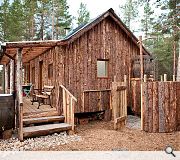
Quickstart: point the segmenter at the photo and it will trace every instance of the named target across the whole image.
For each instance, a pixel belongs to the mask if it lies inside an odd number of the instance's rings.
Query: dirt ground
[[[180,151],[180,132],[170,133],[147,133],[143,131],[140,130],[139,125],[140,124],[138,120],[137,119],[136,124],[132,124],[131,121],[133,120],[128,120],[127,127],[120,131],[117,131],[113,130],[113,123],[111,122],[97,121],[92,121],[85,125],[81,125],[77,126],[76,133],[79,137],[80,135],[82,139],[81,141],[73,142],[55,147],[55,149],[49,148],[48,148],[44,150],[66,151],[116,151],[120,150],[135,151],[159,151],[164,150],[164,149],[167,145],[171,145],[176,151]]]

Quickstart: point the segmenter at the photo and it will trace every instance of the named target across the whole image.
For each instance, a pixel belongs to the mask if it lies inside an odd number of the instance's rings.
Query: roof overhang
[[[3,50],[1,54],[0,61],[1,59],[0,64],[5,64],[9,63],[10,59],[15,59],[16,54],[18,49],[21,48],[22,50],[22,59],[23,63],[26,63],[42,54],[54,47],[62,44],[61,41],[54,40],[50,40],[48,41],[32,41],[14,42],[9,42],[5,43],[4,49]]]

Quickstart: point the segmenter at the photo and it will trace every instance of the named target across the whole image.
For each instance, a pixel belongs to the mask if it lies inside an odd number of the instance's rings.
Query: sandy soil
[[[76,130],[78,136],[81,136],[82,140],[77,142],[73,142],[68,144],[58,146],[53,149],[51,148],[44,149],[47,150],[54,150],[59,151],[63,150],[68,151],[106,151],[119,150],[136,151],[134,150],[143,151],[155,151],[164,150],[164,149],[167,145],[171,145],[176,151],[180,151],[180,132],[170,133],[147,133],[139,130],[139,120],[136,119],[135,124],[132,124],[132,119],[128,120],[128,122],[127,127],[120,131],[117,131],[113,130],[113,126],[112,122],[96,121],[91,121],[89,124],[85,125],[81,125],[77,126],[77,132]]]

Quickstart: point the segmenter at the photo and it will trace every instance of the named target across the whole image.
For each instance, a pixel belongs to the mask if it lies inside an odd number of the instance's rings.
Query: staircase
[[[63,131],[68,131],[72,129],[72,125],[65,123],[64,124],[65,117],[63,116],[50,116],[52,117],[47,117],[33,118],[23,119],[23,137],[27,138],[28,137],[42,136]]]
[[[69,132],[70,131],[74,131],[74,110],[77,99],[62,85],[60,85],[59,90],[59,94],[61,94],[60,98],[59,99],[61,102],[61,106],[63,109],[63,116],[58,115],[61,113],[57,111],[58,114],[55,117],[55,115],[48,116],[40,115],[40,117],[32,117],[30,118],[23,115],[23,104],[22,99],[17,100],[21,103],[18,103],[18,118],[19,122],[18,131],[19,140],[22,141],[24,140],[22,139],[29,137],[42,136],[50,134],[57,132],[65,131]]]

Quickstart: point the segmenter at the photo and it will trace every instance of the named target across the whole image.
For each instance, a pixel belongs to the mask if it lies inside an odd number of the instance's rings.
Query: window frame
[[[97,59],[96,66],[97,64],[96,70],[97,68],[96,76],[98,79],[102,79],[101,78],[105,79],[109,78],[109,59]],[[105,63],[105,67],[106,71],[105,69],[106,76],[98,76],[98,61],[104,61]]]

